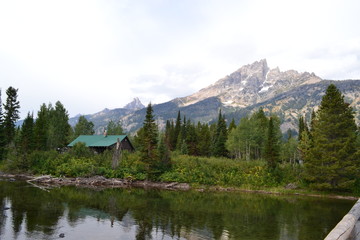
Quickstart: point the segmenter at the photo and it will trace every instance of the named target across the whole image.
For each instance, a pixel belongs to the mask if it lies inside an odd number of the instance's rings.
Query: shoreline
[[[360,198],[353,196],[346,196],[329,194],[305,193],[299,192],[294,189],[289,190],[284,187],[285,192],[266,190],[245,189],[234,187],[208,186],[202,186],[196,187],[192,186],[188,183],[168,182],[158,182],[143,180],[137,180],[113,178],[108,179],[102,176],[84,177],[71,178],[63,177],[53,177],[50,175],[35,176],[27,174],[11,174],[0,172],[0,179],[8,179],[11,181],[18,180],[22,180],[34,186],[47,191],[46,187],[74,186],[79,187],[87,187],[100,189],[103,188],[133,188],[156,189],[179,191],[187,191],[192,190],[202,192],[208,191],[221,192],[239,192],[263,194],[274,195],[288,195],[314,197],[324,197],[328,198],[352,200],[356,201]]]

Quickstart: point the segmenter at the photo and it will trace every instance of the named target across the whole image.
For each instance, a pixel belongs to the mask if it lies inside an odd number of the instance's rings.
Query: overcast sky
[[[22,119],[30,111],[36,115],[42,103],[61,101],[71,116],[98,112],[105,108],[121,108],[135,97],[139,97],[146,106],[148,102],[160,103],[179,97],[187,96],[213,83],[244,65],[266,58],[270,68],[279,67],[282,71],[292,69],[302,72],[313,72],[324,79],[360,79],[360,0],[354,0],[232,0],[128,0],[100,1],[83,0],[35,1],[0,0],[0,87],[2,91],[2,101],[5,102],[7,87],[12,86],[18,89]]]

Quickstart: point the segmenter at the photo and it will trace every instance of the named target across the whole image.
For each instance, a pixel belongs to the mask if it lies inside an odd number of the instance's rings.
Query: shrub
[[[88,177],[94,175],[95,171],[94,163],[95,163],[93,159],[89,158],[71,158],[69,161],[62,164],[58,167],[56,171],[56,175],[60,176],[73,177]]]

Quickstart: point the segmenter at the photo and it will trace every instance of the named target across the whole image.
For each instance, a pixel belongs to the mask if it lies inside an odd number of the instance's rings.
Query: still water
[[[94,189],[70,187],[53,188],[46,191],[23,182],[0,181],[0,239],[64,239],[68,240],[91,239],[186,239],[205,239],[280,240],[310,240],[323,239],[327,234],[350,209],[355,201],[289,196],[279,196],[239,193],[218,193],[180,192],[138,189]]]

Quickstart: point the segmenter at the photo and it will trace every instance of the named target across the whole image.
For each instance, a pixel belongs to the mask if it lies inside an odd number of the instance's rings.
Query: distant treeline
[[[217,121],[213,123],[195,123],[187,116],[182,116],[179,110],[176,120],[167,120],[165,130],[160,132],[155,120],[152,105],[148,105],[143,126],[131,140],[137,151],[133,153],[123,153],[119,167],[114,170],[111,166],[111,152],[96,155],[84,146],[79,145],[67,152],[59,151],[77,136],[94,134],[94,124],[82,115],[73,129],[68,122],[69,118],[66,108],[58,101],[55,106],[43,104],[37,114],[36,119],[32,114],[28,114],[21,127],[16,127],[15,123],[19,118],[20,105],[17,96],[18,90],[11,87],[6,91],[7,97],[6,102],[0,105],[0,165],[3,170],[12,171],[72,176],[88,176],[98,174],[110,177],[175,181],[184,181],[197,183],[220,184],[240,186],[245,183],[238,177],[246,175],[248,171],[262,175],[255,185],[262,186],[282,184],[294,181],[299,185],[316,189],[353,191],[360,186],[360,140],[359,127],[355,125],[354,112],[335,85],[331,84],[323,97],[318,111],[313,111],[311,118],[307,122],[303,116],[299,116],[299,133],[295,137],[290,129],[285,137],[281,134],[279,117],[273,115],[267,116],[261,107],[257,112],[243,118],[236,124],[233,118],[229,124],[220,109]],[[110,121],[107,127],[107,134],[124,134],[121,123]],[[195,160],[194,170],[199,170],[196,174],[190,169],[186,170],[188,166],[193,166]],[[190,171],[187,175],[181,175],[181,171]],[[215,176],[221,176],[221,181]]]

